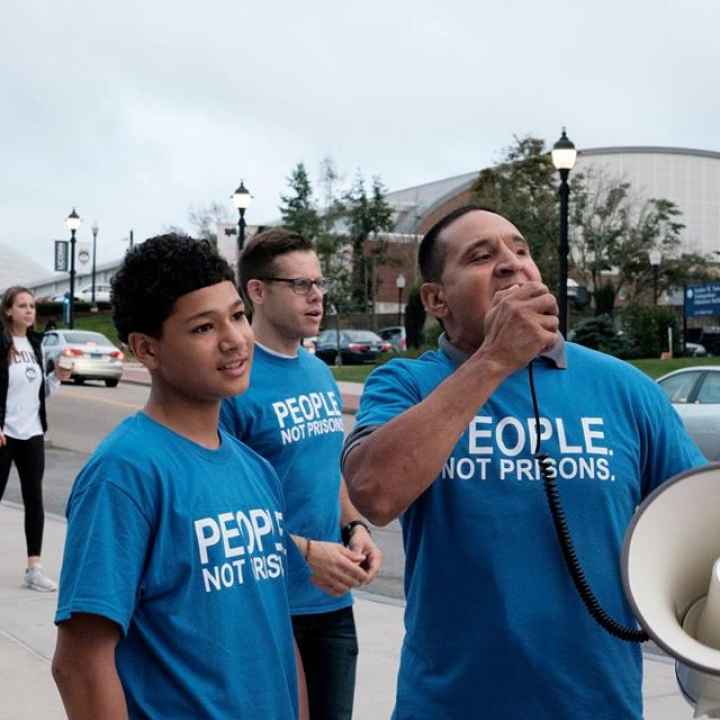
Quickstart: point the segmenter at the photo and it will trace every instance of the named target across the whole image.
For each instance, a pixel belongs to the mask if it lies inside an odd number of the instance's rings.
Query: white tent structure
[[[0,292],[13,285],[28,285],[37,277],[48,273],[47,268],[19,252],[9,247],[5,244],[0,244]]]

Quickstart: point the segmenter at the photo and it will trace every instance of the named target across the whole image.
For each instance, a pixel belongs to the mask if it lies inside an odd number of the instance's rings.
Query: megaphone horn
[[[626,534],[622,559],[622,575],[625,592],[639,623],[656,644],[676,660],[676,675],[683,694],[695,709],[695,717],[720,718],[720,561],[720,464],[714,463],[673,477],[657,489],[640,505]]]

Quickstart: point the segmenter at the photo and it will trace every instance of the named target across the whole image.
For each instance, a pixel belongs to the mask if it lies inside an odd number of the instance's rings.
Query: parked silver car
[[[48,372],[52,371],[60,356],[68,357],[73,360],[72,380],[80,385],[86,380],[103,380],[108,388],[118,386],[123,370],[123,353],[102,334],[90,331],[64,329],[48,332],[43,336],[42,347],[45,366]]]
[[[709,461],[720,461],[720,366],[694,366],[675,371],[658,378],[658,382],[680,416],[689,434]]]

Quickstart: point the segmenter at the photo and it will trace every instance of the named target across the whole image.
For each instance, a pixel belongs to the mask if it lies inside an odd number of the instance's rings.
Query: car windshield
[[[343,332],[351,342],[379,342],[380,340],[377,334],[371,331],[355,330],[347,330]]]
[[[91,332],[67,332],[63,334],[65,342],[69,344],[87,344],[91,343],[97,345],[103,345],[110,346],[112,344],[106,337],[99,333]]]

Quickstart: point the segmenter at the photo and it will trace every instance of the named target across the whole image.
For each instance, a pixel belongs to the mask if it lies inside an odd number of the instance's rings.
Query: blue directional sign
[[[688,286],[685,292],[685,317],[720,316],[720,283],[707,283],[707,284]]]

